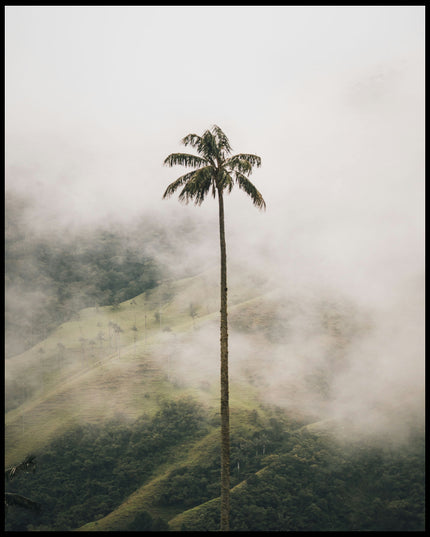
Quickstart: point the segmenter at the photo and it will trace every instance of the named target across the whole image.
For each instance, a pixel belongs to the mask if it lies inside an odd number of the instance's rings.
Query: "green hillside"
[[[143,413],[153,414],[163,399],[178,394],[190,393],[215,405],[218,396],[217,379],[204,379],[198,384],[193,383],[193,371],[188,371],[189,382],[176,382],[169,369],[174,359],[173,353],[186,344],[189,333],[203,324],[217,320],[218,291],[214,274],[210,273],[174,282],[167,281],[156,288],[118,305],[81,310],[78,320],[63,323],[42,342],[24,353],[6,361],[5,369],[6,397],[6,464],[11,463],[29,450],[37,449],[73,424],[83,422],[96,423],[119,415],[125,419],[133,421]],[[232,306],[249,297],[248,286],[231,299]]]
[[[8,513],[6,530],[67,530],[90,531],[155,530],[218,530],[218,499],[219,491],[218,268],[190,278],[165,281],[130,300],[115,305],[81,310],[75,320],[61,324],[44,340],[27,351],[6,361],[5,466],[16,464],[29,453],[37,454],[38,466],[35,474],[18,476],[8,487],[43,504],[42,512],[36,515],[17,508]],[[269,291],[242,271],[230,280],[231,387],[232,530],[418,530],[423,528],[423,437],[417,433],[400,448],[384,448],[361,442],[345,443],[330,435],[330,428],[313,426],[318,418],[303,405],[275,405],[289,394],[270,393],[265,374],[273,365],[274,356],[286,345],[290,326],[310,307],[314,318],[309,329],[330,358],[294,391],[297,402],[309,388],[318,393],[322,405],[329,396],[330,374],[342,364],[346,346],[366,329],[366,320],[350,314],[350,305],[320,301],[310,304]]]

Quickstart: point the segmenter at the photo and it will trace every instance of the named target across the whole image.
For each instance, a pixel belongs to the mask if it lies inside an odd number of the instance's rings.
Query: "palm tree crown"
[[[265,209],[266,205],[262,195],[248,178],[252,171],[253,166],[261,167],[261,158],[252,154],[238,154],[230,157],[232,150],[228,138],[218,126],[214,125],[211,130],[206,130],[202,136],[194,134],[189,134],[180,141],[186,146],[190,145],[197,150],[198,155],[183,153],[172,153],[164,160],[164,164],[169,166],[180,165],[197,168],[183,175],[169,185],[162,198],[168,198],[180,188],[179,200],[187,203],[192,200],[197,206],[202,203],[210,190],[215,198],[217,190],[220,194],[225,191],[231,192],[235,181],[238,186],[250,196],[255,206],[261,209]]]

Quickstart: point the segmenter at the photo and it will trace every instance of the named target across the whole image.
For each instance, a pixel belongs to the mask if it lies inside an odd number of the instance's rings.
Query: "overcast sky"
[[[167,215],[172,210],[186,210],[195,215],[216,215],[216,205],[211,198],[200,208],[181,208],[175,199],[161,201],[166,185],[181,174],[183,170],[161,166],[168,153],[185,150],[178,141],[189,132],[201,133],[215,123],[229,136],[234,152],[256,153],[262,157],[262,166],[251,177],[267,201],[267,213],[258,213],[243,193],[232,194],[226,207],[231,236],[237,234],[244,249],[260,239],[274,256],[281,251],[284,259],[293,252],[301,269],[323,265],[326,274],[349,274],[359,261],[364,267],[360,277],[366,281],[376,267],[387,281],[386,266],[400,266],[398,274],[423,272],[424,195],[424,7],[380,6],[335,7],[187,6],[7,6],[6,11],[6,186],[31,194],[40,210],[38,222],[88,221],[112,216],[133,217],[151,208]]]

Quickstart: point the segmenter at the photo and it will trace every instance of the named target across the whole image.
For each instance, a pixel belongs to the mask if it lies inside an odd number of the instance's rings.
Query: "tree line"
[[[266,408],[264,414],[259,411],[243,411],[234,418],[231,434],[231,496],[230,529],[234,531],[409,531],[419,531],[424,529],[425,452],[423,435],[416,433],[406,445],[391,449],[367,443],[343,444],[329,437],[313,435],[277,408]],[[130,494],[150,480],[159,467],[170,460],[183,443],[200,441],[219,427],[218,415],[186,397],[164,402],[153,418],[145,415],[128,425],[119,418],[100,425],[79,425],[47,446],[37,456],[38,465],[35,474],[17,476],[7,487],[7,492],[23,494],[42,507],[37,513],[16,507],[9,508],[5,529],[9,531],[68,531],[103,517],[120,505]],[[220,504],[219,443],[214,440],[204,447],[204,456],[174,467],[160,483],[153,499],[155,512],[181,512],[199,506],[177,529],[188,531],[219,530]],[[144,509],[124,522],[124,530],[167,530],[168,518]]]

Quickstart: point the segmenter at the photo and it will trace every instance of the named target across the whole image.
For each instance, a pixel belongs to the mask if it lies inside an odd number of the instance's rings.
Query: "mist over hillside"
[[[262,166],[249,177],[264,197],[268,210],[260,213],[237,184],[225,199],[229,336],[236,459],[246,470],[235,467],[239,495],[250,490],[266,472],[300,472],[298,459],[307,465],[310,484],[320,436],[351,444],[363,442],[373,449],[409,447],[424,430],[425,111],[424,6],[6,6],[5,237],[5,354],[7,457],[12,465],[32,445],[46,455],[44,481],[66,434],[73,459],[65,473],[56,466],[57,480],[74,478],[95,459],[103,462],[103,486],[92,473],[91,490],[102,497],[88,510],[77,496],[56,507],[57,527],[74,529],[73,510],[90,528],[151,529],[141,505],[147,505],[153,519],[173,520],[173,529],[196,528],[199,514],[209,523],[216,496],[214,432],[219,402],[219,257],[218,202],[209,195],[201,206],[179,204],[177,198],[162,199],[167,186],[188,170],[162,166],[169,153],[191,150],[180,143],[188,133],[201,134],[216,124],[228,135],[233,152],[261,156]],[[398,495],[390,466],[380,490],[366,481],[368,523],[351,495],[352,515],[341,513],[334,528],[388,529],[394,521],[419,520],[408,512],[421,507],[420,463],[411,456],[415,483]],[[297,493],[296,529],[331,527],[324,514],[341,501],[358,471],[354,465],[331,501],[316,502]],[[179,409],[191,417],[199,434],[177,443],[170,423],[180,424]],[[112,459],[119,460],[115,476],[130,476],[133,486],[122,483],[112,500],[105,491],[113,490]],[[155,465],[138,428],[150,435],[153,449],[163,445]],[[260,440],[267,433],[278,461],[269,460]],[[106,437],[118,439],[106,457],[91,444],[103,446]],[[242,511],[236,529],[260,529],[261,520],[248,528]],[[373,510],[374,498],[383,498],[385,487],[394,493]],[[300,502],[307,502],[307,525],[301,525]],[[378,481],[378,455],[372,458],[370,474]],[[266,513],[251,509],[256,517],[277,518],[271,507]],[[185,495],[181,499],[167,482],[171,477]],[[333,468],[331,456],[321,455],[327,464],[321,475]],[[276,528],[293,524],[287,512]],[[408,475],[410,466],[399,462],[399,475]],[[130,508],[135,519],[120,527]],[[82,460],[77,454],[81,440],[87,454]],[[26,530],[31,520],[11,526]],[[151,503],[154,489],[161,503]],[[35,489],[44,496],[45,482]],[[191,486],[181,472],[193,477]]]
[[[169,224],[154,215],[146,214],[132,221],[122,222],[115,218],[95,223],[85,223],[71,227],[57,221],[51,227],[37,212],[37,205],[31,196],[7,190],[6,195],[5,238],[5,280],[6,302],[5,318],[6,340],[6,357],[21,353],[43,339],[60,323],[75,318],[80,309],[91,306],[113,305],[136,296],[167,278],[177,278],[201,270],[202,266],[193,266],[184,259],[180,261],[179,246],[169,233]],[[195,225],[191,220],[178,214],[173,217],[170,225],[189,240],[190,248],[196,241]],[[173,262],[176,255],[178,262]]]
[[[338,417],[366,432],[381,427],[403,436],[410,420],[422,422],[424,394],[424,232],[422,202],[423,189],[422,100],[418,60],[409,60],[367,72],[350,73],[346,79],[321,80],[317,102],[311,88],[289,96],[295,119],[281,146],[275,138],[268,144],[257,136],[247,145],[263,156],[263,167],[255,176],[268,204],[267,212],[258,214],[245,197],[234,190],[226,201],[226,225],[229,280],[238,282],[244,271],[255,278],[256,295],[271,290],[281,302],[294,301],[297,309],[283,336],[285,341],[275,368],[267,368],[259,374],[267,380],[268,392],[277,403],[323,409],[322,418]],[[118,200],[106,203],[107,187],[82,190],[82,203],[68,203],[64,193],[83,187],[78,176],[70,183],[56,181],[76,158],[73,154],[49,169],[43,180],[29,153],[28,168],[15,167],[10,155],[8,168],[6,224],[7,254],[7,314],[8,342],[18,341],[23,351],[20,330],[35,318],[41,322],[49,303],[55,303],[61,288],[61,275],[54,291],[39,249],[57,249],[57,260],[70,270],[72,260],[80,263],[67,305],[75,312],[81,307],[125,300],[165,279],[196,275],[219,262],[217,207],[210,198],[201,207],[181,206],[174,200],[161,201],[165,187],[174,175],[161,168],[162,154],[176,149],[174,141],[161,147],[156,182],[148,177],[141,191],[135,189],[136,169]],[[294,378],[312,376],[328,358],[314,322],[314,306],[325,301],[336,305],[353,323],[356,316],[367,318],[367,330],[352,338],[343,351],[345,364],[331,380],[331,398],[322,407],[311,391],[291,397]],[[94,284],[106,268],[107,258],[124,281],[106,280],[103,289],[94,290]],[[103,233],[110,233],[116,249],[88,271],[100,251]],[[13,257],[23,255],[26,276],[20,278]],[[275,326],[282,326],[282,311],[267,313]],[[281,168],[278,153],[286,145],[292,149]],[[43,321],[37,328],[33,343],[48,333]],[[249,341],[241,337],[245,347],[237,353],[249,353]],[[213,332],[214,364],[217,334]],[[36,196],[36,189],[43,188],[44,196]],[[326,150],[317,149],[324,138]],[[136,205],[136,191],[143,205]],[[229,284],[229,293],[234,295],[234,285]],[[93,210],[87,211],[86,204],[93,204]],[[146,268],[135,264],[149,262]],[[216,277],[210,285],[219,286]],[[137,273],[126,272],[133,266]],[[199,340],[191,348],[199,349]],[[32,175],[39,177],[33,185]]]
[[[365,301],[357,299],[354,288],[350,291],[318,281],[302,280],[280,272],[280,265],[271,265],[258,248],[254,250],[255,263],[250,266],[233,251],[229,265],[230,331],[230,368],[233,381],[254,384],[266,402],[332,425],[334,419],[341,434],[390,435],[394,441],[406,441],[411,431],[423,425],[422,333],[419,282],[403,289],[407,297],[398,292],[393,302]],[[156,315],[160,304],[169,303],[197,326],[186,336],[165,333],[160,340],[157,362],[163,369],[168,356],[171,377],[186,385],[199,386],[218,375],[218,252],[210,252],[210,245],[217,246],[216,223],[174,213],[171,226],[156,217],[101,227],[84,226],[78,230],[60,229],[36,233],[24,224],[26,212],[9,212],[7,229],[6,312],[6,348],[20,345],[18,354],[44,341],[63,322],[80,320],[80,336],[85,335],[85,318],[81,314],[82,308],[118,308],[145,292]],[[176,331],[163,312],[160,328]],[[184,286],[179,295],[175,292],[175,282],[185,277]],[[199,325],[199,319],[215,314],[213,321]],[[14,368],[8,367],[8,381]],[[37,383],[37,374],[33,379],[28,385]],[[23,371],[13,374],[22,379]]]
[[[80,529],[86,531],[169,528],[175,530],[217,528],[219,387],[218,366],[218,271],[215,267],[191,278],[169,279],[130,300],[110,306],[84,308],[73,320],[62,324],[36,346],[6,361],[6,464],[21,459],[29,449],[36,453],[40,467],[33,476],[16,480],[14,490],[24,489],[45,506],[42,515],[36,521],[30,514],[10,513],[7,529]],[[365,373],[366,366],[357,366],[361,341],[374,341],[374,324],[372,316],[341,296],[284,294],[278,289],[268,288],[244,267],[233,266],[230,282],[230,384],[232,432],[232,474],[233,528],[238,529],[285,528],[351,528],[420,528],[422,524],[422,419],[416,397],[396,401],[373,389],[354,392],[359,399],[345,397],[345,391],[357,389],[357,373]],[[257,515],[243,515],[252,500],[243,498],[255,489],[253,498],[264,498]],[[279,516],[274,516],[270,506],[279,501],[283,499]],[[306,488],[306,499],[300,495],[301,486]]]

